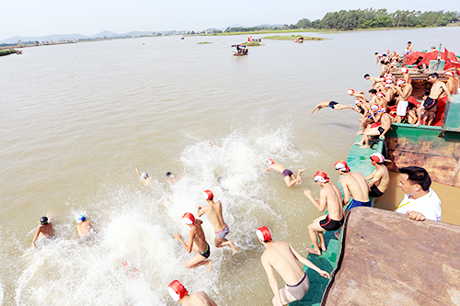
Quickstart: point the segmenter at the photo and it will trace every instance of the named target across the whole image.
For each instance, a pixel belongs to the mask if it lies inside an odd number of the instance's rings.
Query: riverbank
[[[0,56],[4,56],[9,55],[15,53],[17,53],[17,50],[13,48],[8,48],[10,49],[0,49]]]

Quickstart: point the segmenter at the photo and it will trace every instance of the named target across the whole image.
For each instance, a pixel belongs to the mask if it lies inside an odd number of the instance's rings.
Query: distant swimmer
[[[77,233],[81,241],[90,241],[93,239],[93,235],[94,231],[93,228],[93,224],[90,220],[89,222],[84,215],[80,215],[77,219],[77,223],[76,227]]]
[[[168,171],[167,173],[166,171],[166,178],[167,176],[166,182],[167,180],[168,184],[172,185],[176,184],[181,177],[176,177],[173,173]]]
[[[190,295],[189,296],[188,291],[182,283],[177,280],[173,280],[168,286],[168,292],[172,299],[177,302],[184,306],[218,306],[204,291],[199,291]]]
[[[209,205],[207,206],[198,206],[198,217],[200,217],[204,214],[207,214],[213,226],[216,235],[215,242],[216,247],[220,247],[229,246],[233,251],[232,256],[238,252],[238,248],[237,248],[232,241],[225,239],[226,235],[230,232],[228,225],[224,222],[222,212],[222,205],[221,201],[213,202],[214,196],[210,190],[205,190],[204,195],[206,200]]]
[[[143,172],[141,173],[139,169],[137,168],[135,169],[140,179],[144,186],[148,188],[151,187],[151,186],[153,179],[147,174],[149,173]]]
[[[347,106],[342,105],[337,102],[333,101],[323,101],[316,105],[314,109],[311,112],[309,116],[311,116],[314,112],[315,114],[319,112],[319,110],[325,107],[329,107],[333,109],[339,110],[346,109],[353,109],[355,108],[351,105],[347,105]]]
[[[299,262],[314,270],[322,276],[329,279],[330,277],[329,273],[320,269],[302,255],[288,243],[283,241],[273,241],[271,232],[268,227],[264,226],[255,231],[259,240],[266,248],[261,257],[261,262],[266,272],[270,285],[272,291],[274,295],[272,302],[273,306],[286,305],[294,301],[301,300],[309,290],[309,280],[307,275],[298,264]],[[286,284],[285,288],[278,289],[278,283],[273,270],[276,270]]]
[[[40,224],[35,234],[32,242],[32,246],[35,250],[36,247],[36,243],[35,245],[36,240],[40,237],[48,238],[52,238],[54,236],[54,232],[52,222],[52,218],[48,219],[45,215],[40,220]]]
[[[282,165],[278,163],[276,163],[273,159],[269,159],[267,162],[270,166],[263,172],[267,172],[273,169],[278,172],[284,175],[284,179],[287,186],[290,187],[295,184],[298,183],[302,183],[301,177],[301,173],[305,171],[307,169],[299,169],[298,172],[297,177],[294,176],[292,171],[288,169],[287,169]]]
[[[370,188],[369,195],[371,197],[378,197],[382,196],[387,189],[389,185],[390,179],[388,170],[384,163],[385,160],[383,155],[379,153],[375,153],[370,156],[371,163],[375,168],[373,172],[364,179],[369,182],[368,184]]]
[[[184,266],[188,269],[197,267],[203,265],[207,265],[208,272],[212,269],[212,260],[206,260],[210,255],[210,246],[206,241],[204,233],[201,226],[202,221],[198,219],[195,219],[192,213],[186,212],[182,218],[185,224],[187,224],[190,228],[188,239],[187,243],[183,240],[180,234],[176,233],[175,232],[174,237],[181,243],[185,250],[189,253],[192,251],[198,254],[186,261]]]
[[[306,251],[315,255],[321,255],[321,251],[326,251],[326,248],[323,231],[337,231],[344,223],[344,218],[341,192],[338,187],[329,183],[329,177],[322,171],[315,172],[314,180],[321,188],[319,201],[313,197],[310,190],[305,190],[304,194],[314,205],[321,212],[327,210],[329,213],[316,219],[308,226],[310,238],[313,244],[313,248],[307,248]],[[320,242],[318,246],[318,237]]]
[[[132,266],[130,262],[126,260],[122,264],[123,267],[127,276],[133,279],[135,279],[139,278],[140,274],[140,271],[136,268]]]

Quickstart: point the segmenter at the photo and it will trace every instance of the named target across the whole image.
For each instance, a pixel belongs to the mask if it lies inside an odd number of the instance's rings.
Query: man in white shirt
[[[430,188],[431,183],[431,179],[428,173],[424,168],[414,166],[401,168],[399,169],[400,175],[400,183],[399,185],[405,194],[405,195],[395,212],[406,213],[410,219],[418,221],[423,221],[427,219],[435,221],[441,221],[442,216],[441,201],[435,192],[435,191]]]

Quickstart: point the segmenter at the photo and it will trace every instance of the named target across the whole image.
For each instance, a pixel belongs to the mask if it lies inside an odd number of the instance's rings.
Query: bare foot
[[[212,267],[212,260],[208,260],[207,264],[206,262],[207,268],[207,272],[209,273],[211,271]]]
[[[363,134],[363,130],[362,132],[361,130],[357,132],[356,135],[362,135]]]
[[[364,144],[361,142],[356,142],[358,143],[354,143],[354,145],[357,145],[361,146]]]
[[[236,254],[239,250],[236,246],[234,247],[232,247],[232,252],[233,250],[232,255],[232,256]]]
[[[414,127],[417,127],[421,125],[420,121],[419,123],[418,121],[415,125],[414,123]]]
[[[306,251],[311,254],[315,255],[319,255],[317,256],[321,255],[321,251],[319,249],[317,250],[314,248],[307,248]]]
[[[335,237],[339,240],[340,240],[340,231],[336,231],[335,233]]]
[[[361,146],[359,147],[361,148],[371,148],[367,145],[363,145]]]
[[[325,244],[324,246],[319,246],[320,251],[323,252],[327,251]]]

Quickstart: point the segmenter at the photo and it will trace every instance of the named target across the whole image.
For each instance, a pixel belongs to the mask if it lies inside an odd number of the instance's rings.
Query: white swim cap
[[[409,70],[407,67],[402,67],[401,69],[401,73],[406,74],[410,71]]]
[[[447,71],[443,73],[446,75],[448,75],[454,77],[454,72],[452,71]]]
[[[382,92],[378,92],[376,95],[379,97],[380,97],[384,98],[385,96],[386,95]],[[372,105],[371,108],[372,110]]]
[[[351,95],[355,92],[354,91],[353,89],[349,89],[348,91],[347,89],[347,94]]]
[[[383,164],[384,162],[384,156],[380,153],[375,153],[370,156],[370,159],[379,164]]]
[[[326,173],[322,171],[319,171],[315,173],[314,177],[314,181],[317,182],[325,183],[329,182],[329,178]]]
[[[203,193],[204,199],[207,200],[213,200],[214,195],[213,194],[210,190],[205,190]]]
[[[356,105],[361,104],[364,102],[358,99],[354,101],[356,102],[355,103]]]
[[[391,88],[391,84],[385,84],[385,88]]]
[[[399,79],[396,83],[397,86],[401,86],[401,85],[406,83],[406,81],[402,79]]]
[[[270,159],[266,162],[270,165],[273,165],[275,163],[274,159]]]
[[[168,287],[168,292],[173,300],[177,302],[184,298],[184,297],[188,295],[188,291],[187,290],[180,281],[176,280],[175,280],[169,284]]]
[[[257,229],[256,234],[259,239],[264,242],[271,242],[272,240],[272,236],[271,232],[269,228],[265,226],[264,226]]]
[[[145,172],[144,171],[141,175],[142,180],[143,179],[146,179],[148,176],[149,175]]]
[[[335,169],[338,170],[345,172],[351,171],[350,170],[350,169],[347,164],[346,161],[342,160],[337,161],[334,165]]]
[[[188,212],[183,215],[182,220],[183,220],[185,224],[190,225],[195,223],[195,218],[193,214]]]

